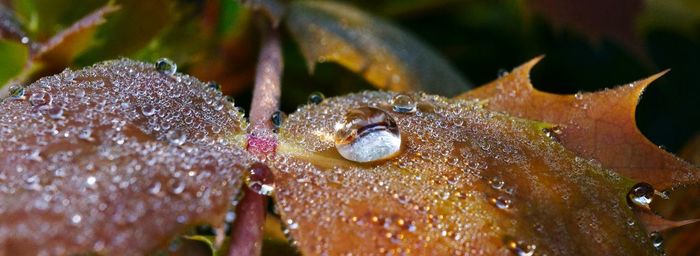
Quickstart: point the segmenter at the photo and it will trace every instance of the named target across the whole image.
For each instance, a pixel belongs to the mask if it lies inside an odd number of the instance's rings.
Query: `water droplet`
[[[271,171],[268,166],[261,163],[253,163],[250,167],[247,174],[245,178],[245,182],[249,189],[259,194],[269,196],[273,193],[275,188],[274,181],[274,177]]]
[[[493,177],[489,182],[494,189],[499,190],[503,188],[505,183],[500,177],[496,176],[497,177]]]
[[[309,95],[308,99],[308,103],[317,105],[321,103],[325,98],[324,94],[320,92],[313,92]]]
[[[213,90],[217,91],[221,91],[221,85],[215,82],[208,82],[207,84],[207,88]]]
[[[147,104],[143,106],[142,105],[141,110],[142,114],[147,117],[154,115],[156,113],[156,109],[153,105]]]
[[[25,91],[24,87],[15,85],[16,86],[12,86],[9,91],[10,95],[11,98],[18,99],[24,99]]]
[[[157,59],[155,66],[158,71],[164,74],[171,75],[175,74],[177,70],[177,65],[171,60],[166,58],[162,58],[158,60]]]
[[[52,102],[52,97],[50,94],[43,91],[38,91],[32,93],[29,99],[31,105],[36,107],[49,104]]]
[[[663,238],[659,232],[651,232],[649,236],[652,244],[654,248],[658,251],[663,251]]]
[[[491,199],[491,202],[500,209],[508,209],[513,201],[510,201],[512,200],[502,196],[499,196],[499,197]]]
[[[74,224],[79,224],[82,220],[82,216],[78,214],[76,214],[71,217],[71,222]]]
[[[80,139],[87,140],[91,140],[92,129],[86,128],[79,131],[78,136]]]
[[[343,123],[336,124],[335,141],[336,148],[341,155],[348,160],[359,162],[368,162],[386,159],[393,157],[400,151],[401,143],[401,138],[400,133],[395,121],[389,114],[382,110],[371,107],[360,107],[349,110],[346,114]]]
[[[235,100],[233,96],[227,95],[223,98],[226,100],[226,101],[232,104],[236,101]]]
[[[271,116],[271,120],[275,128],[279,128],[286,117],[286,114],[283,112],[278,110],[278,111],[273,112],[273,113]]]
[[[522,241],[516,241],[515,239],[511,238],[505,238],[505,243],[508,249],[516,255],[521,256],[530,256],[534,255],[534,254],[536,247],[535,245],[528,245],[526,244]]]
[[[93,187],[95,185],[97,178],[93,176],[89,176],[86,180],[86,184],[91,187]]]
[[[171,188],[172,193],[176,194],[180,194],[185,191],[186,185],[183,181],[177,181],[172,184]]]
[[[500,78],[505,76],[509,74],[509,72],[505,69],[499,69],[497,72],[497,77]]]
[[[647,183],[642,182],[634,185],[628,193],[627,198],[628,204],[631,206],[635,206],[639,207],[648,208],[652,201],[655,189],[651,185]]]
[[[46,110],[50,118],[55,119],[61,119],[63,116],[63,107],[58,104],[55,104],[51,106]]]
[[[178,129],[174,129],[169,131],[166,135],[167,140],[169,141],[171,145],[179,146],[185,143],[185,142],[187,138],[186,134],[182,131]]]
[[[394,112],[403,113],[411,113],[416,111],[416,103],[414,99],[410,96],[405,94],[398,94],[392,98],[392,108]]]
[[[155,181],[151,186],[149,186],[148,190],[150,194],[156,195],[160,193],[161,189],[161,183],[159,181]]]
[[[579,100],[582,100],[584,95],[583,94],[582,92],[578,92],[574,95],[575,99]]]

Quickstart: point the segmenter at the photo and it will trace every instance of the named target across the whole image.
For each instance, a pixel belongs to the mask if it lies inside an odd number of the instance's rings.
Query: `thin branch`
[[[272,131],[274,127],[270,120],[271,114],[278,109],[281,90],[281,78],[283,67],[278,30],[266,22],[263,31],[262,46],[258,62],[255,85],[251,107],[250,118],[252,130],[248,138],[248,151],[257,157],[261,158],[274,153],[277,143],[277,139]],[[229,256],[245,256],[260,255],[262,246],[263,226],[265,219],[267,198],[252,191],[244,186],[245,195],[237,208],[237,218],[233,225]]]

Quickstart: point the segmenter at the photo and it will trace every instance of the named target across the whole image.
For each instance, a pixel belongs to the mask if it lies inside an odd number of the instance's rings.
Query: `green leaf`
[[[148,1],[134,0],[120,0],[115,2],[116,5],[120,6],[121,10],[110,17],[110,18],[105,24],[101,26],[96,35],[97,45],[89,50],[78,58],[77,63],[81,65],[86,65],[107,59],[114,58],[120,56],[129,56],[137,52],[149,44],[166,28],[175,21],[175,14],[176,10],[173,2],[165,0],[152,0]]]
[[[0,68],[0,87],[12,78],[18,75],[22,70],[27,60],[29,53],[28,48],[24,45],[17,42],[6,40],[0,40]]]
[[[406,32],[383,20],[370,15],[350,6],[339,3],[326,1],[294,1],[288,5],[285,23],[292,35],[299,45],[312,72],[316,62],[336,62],[361,75],[378,88],[399,91],[424,91],[449,96],[455,95],[468,89],[471,85],[437,53]]]

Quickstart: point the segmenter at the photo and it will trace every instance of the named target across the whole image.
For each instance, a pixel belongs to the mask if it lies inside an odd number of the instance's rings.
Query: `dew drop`
[[[394,112],[403,113],[411,113],[416,111],[416,103],[414,99],[410,96],[405,94],[398,94],[392,98],[392,109]]]
[[[497,72],[497,77],[500,78],[505,76],[509,74],[509,72],[505,69],[499,69]]]
[[[29,101],[31,105],[36,107],[46,105],[51,103],[52,101],[52,97],[50,94],[43,91],[39,91],[32,93],[29,99]]]
[[[156,70],[164,74],[171,75],[175,74],[177,70],[177,65],[171,60],[166,58],[162,58],[158,60],[157,60],[155,64]]]
[[[516,255],[521,256],[530,256],[534,255],[534,254],[536,247],[535,245],[528,245],[521,241],[517,241],[514,239],[510,238],[506,238],[505,242],[506,246],[510,251]]]
[[[9,91],[10,95],[11,98],[16,99],[24,99],[25,91],[24,87],[15,85],[16,86],[11,87]]]
[[[286,117],[286,114],[283,112],[278,110],[278,111],[273,112],[273,113],[271,116],[271,121],[273,124],[275,128],[279,128]]]
[[[648,208],[652,201],[654,193],[654,189],[653,186],[647,183],[642,182],[634,185],[628,193],[627,198],[628,204],[631,206],[635,206],[639,207]]]
[[[179,146],[185,143],[185,142],[187,138],[186,134],[182,131],[178,129],[174,129],[169,131],[166,135],[167,140],[168,140],[171,145]]]
[[[147,117],[153,116],[156,112],[156,108],[153,105],[147,104],[143,106],[142,105],[141,110],[142,114]]]
[[[149,186],[148,191],[150,194],[157,195],[160,193],[161,189],[161,184],[158,180],[151,185]]]
[[[47,113],[51,119],[61,119],[63,116],[63,107],[59,105],[55,104],[54,104],[47,109]]]
[[[506,197],[500,196],[499,197],[491,199],[491,202],[500,209],[506,209],[510,208],[512,201]]]
[[[245,182],[249,189],[259,194],[269,196],[273,193],[275,188],[274,181],[274,177],[269,167],[261,163],[255,163],[251,165],[245,178]]]
[[[489,182],[490,183],[492,188],[498,190],[502,189],[503,188],[505,183],[500,177],[496,176],[497,177],[493,177]]]
[[[395,121],[389,114],[382,110],[371,107],[360,107],[349,110],[344,117],[343,123],[336,124],[335,139],[335,146],[339,153],[346,159],[357,162],[369,162],[386,159],[396,156],[400,150],[401,144],[401,138],[400,133]]]
[[[71,222],[74,224],[79,224],[82,220],[82,216],[78,214],[76,214],[71,217]]]
[[[323,93],[319,92],[313,92],[309,95],[308,99],[308,103],[317,105],[323,102],[325,98],[325,96]]]
[[[652,244],[654,248],[658,251],[663,251],[663,238],[659,232],[651,232],[649,236]]]
[[[180,194],[185,191],[186,185],[183,181],[176,181],[176,182],[172,184],[171,189],[172,193],[176,194]]]
[[[217,91],[221,91],[221,85],[215,82],[208,82],[207,84],[207,88],[211,90]]]
[[[91,140],[92,129],[86,128],[79,131],[78,136],[80,139],[87,140]]]

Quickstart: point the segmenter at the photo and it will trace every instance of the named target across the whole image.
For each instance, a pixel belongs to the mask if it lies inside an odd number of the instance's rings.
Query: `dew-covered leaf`
[[[396,98],[394,93],[366,92],[327,100],[318,105],[308,105],[290,115],[280,129],[280,141],[276,158],[269,163],[275,168],[276,204],[282,219],[302,253],[306,255],[374,254],[459,255],[528,255],[532,253],[554,255],[647,255],[655,253],[645,231],[626,202],[626,195],[634,182],[576,156],[547,135],[544,129],[553,127],[547,124],[516,118],[481,108],[483,103],[416,94],[407,99]],[[388,159],[361,163],[349,160],[342,156],[358,159],[369,155]],[[361,125],[346,126],[346,118]],[[400,144],[400,152],[393,152],[396,141]],[[340,140],[336,139],[336,128],[340,131]],[[358,130],[347,130],[343,127],[354,127]]]
[[[459,96],[464,99],[479,99],[487,101],[486,108],[491,110],[504,112],[517,117],[543,121],[558,125],[557,129],[552,130],[552,134],[568,149],[583,157],[597,160],[606,168],[611,168],[625,176],[652,184],[658,189],[665,189],[677,184],[697,183],[700,179],[700,170],[675,156],[661,149],[645,138],[637,128],[635,120],[635,110],[641,94],[648,85],[664,73],[659,73],[648,78],[599,92],[587,93],[578,93],[574,95],[557,95],[536,90],[531,83],[529,77],[530,70],[541,58],[536,58],[522,65],[511,72],[490,83]]]
[[[361,75],[378,88],[397,91],[423,91],[450,96],[456,95],[470,87],[469,83],[437,53],[412,36],[389,23],[350,6],[330,1],[294,1],[289,4],[284,22],[301,49],[311,71],[317,62],[336,62]]]
[[[65,71],[57,75],[43,78],[21,90],[17,90],[0,104],[0,251],[1,255],[72,255],[86,253],[136,255],[145,254],[164,245],[167,241],[196,224],[221,225],[240,184],[241,170],[247,166],[247,155],[243,150],[245,123],[240,113],[216,91],[188,75],[156,70],[155,65],[125,60],[105,62],[79,71]]]

